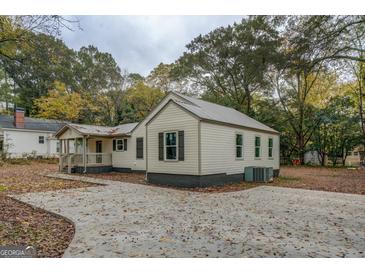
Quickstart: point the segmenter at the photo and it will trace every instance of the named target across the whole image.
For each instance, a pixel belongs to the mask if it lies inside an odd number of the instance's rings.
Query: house
[[[0,115],[0,154],[6,154],[7,157],[23,157],[30,154],[39,157],[51,157],[58,156],[58,141],[53,135],[66,124],[63,122],[52,120],[48,120],[25,117],[24,113],[24,109],[16,108],[14,111],[14,116],[8,115]]]
[[[358,166],[362,164],[364,164],[365,150],[363,145],[358,145],[354,147],[352,151],[347,151],[347,155],[345,161],[345,165],[348,166]]]
[[[310,165],[321,165],[321,161],[322,161],[320,154],[315,150],[309,150],[311,151],[306,151],[304,155],[304,163]],[[327,165],[328,163],[328,156],[326,155],[324,155],[324,165]]]
[[[60,160],[60,170],[66,170],[70,172],[81,172],[136,171],[145,172],[148,183],[171,184],[182,186],[205,186],[230,182],[243,181],[245,168],[250,166],[269,167],[273,168],[275,177],[279,175],[279,133],[273,129],[233,109],[194,98],[170,92],[143,121],[111,127],[71,124],[66,125],[56,133],[56,137],[61,141]],[[71,152],[71,141],[74,145],[75,154]]]

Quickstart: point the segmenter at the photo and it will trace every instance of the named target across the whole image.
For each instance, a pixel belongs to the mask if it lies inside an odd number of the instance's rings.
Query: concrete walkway
[[[32,193],[15,197],[23,201],[67,217],[75,223],[76,232],[73,240],[63,256],[68,257],[365,257],[365,196],[265,186],[237,192],[211,194],[184,191],[62,174],[52,174],[60,178],[86,181],[105,185],[101,186],[41,193]]]

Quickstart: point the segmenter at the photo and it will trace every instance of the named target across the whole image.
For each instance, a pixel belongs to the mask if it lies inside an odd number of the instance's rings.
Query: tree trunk
[[[304,153],[305,155],[304,150],[304,137],[302,133],[303,132],[299,132],[298,139],[298,155],[300,160],[300,164],[303,165],[304,165]]]

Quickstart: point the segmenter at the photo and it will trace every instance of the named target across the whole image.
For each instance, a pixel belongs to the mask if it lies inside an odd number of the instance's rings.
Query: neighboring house
[[[354,147],[352,151],[347,151],[345,162],[345,166],[358,166],[365,162],[364,161],[365,151],[363,145],[359,145]],[[320,158],[317,151],[311,150],[313,151],[307,151],[304,156],[304,163],[306,164],[317,165],[321,165]],[[332,158],[325,155],[325,160],[324,164],[327,165],[332,165]],[[337,160],[337,165],[342,165],[343,160],[342,157],[338,157]]]
[[[6,115],[0,115],[0,153],[6,154],[9,157],[22,157],[31,154],[35,156],[50,157],[58,156],[58,147],[59,141],[54,136],[55,132],[57,131],[65,125],[65,123],[54,120],[37,119],[24,116],[24,110],[20,108],[16,108],[14,112],[14,116]]]
[[[347,154],[346,160],[345,161],[345,165],[348,166],[358,166],[363,163],[364,163],[365,150],[363,145],[359,145],[355,147],[354,147],[352,151],[348,151]]]
[[[5,110],[14,108],[14,107],[13,103],[8,103],[1,101],[0,102],[0,112],[1,112]]]
[[[146,171],[147,181],[151,183],[171,184],[183,186],[203,186],[228,182],[243,181],[245,166],[272,167],[276,177],[279,173],[279,133],[273,129],[233,109],[201,100],[170,92],[142,122],[125,124],[114,127],[106,127],[86,125],[68,124],[56,133],[56,137],[61,140],[61,146],[60,169],[77,172],[135,171]],[[71,153],[70,141],[75,144],[75,153]]]
[[[310,151],[305,152],[304,157],[304,162],[305,164],[314,165],[321,165],[321,158],[318,152],[319,151],[312,150]],[[328,159],[327,155],[325,155],[324,164],[327,165],[328,161]]]

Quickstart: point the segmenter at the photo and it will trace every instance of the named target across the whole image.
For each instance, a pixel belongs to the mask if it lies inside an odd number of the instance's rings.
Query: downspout
[[[198,175],[201,176],[202,174],[201,168],[202,170],[201,163],[201,121],[199,118],[198,123]]]
[[[147,126],[148,126],[146,123],[145,128],[145,143],[146,151],[145,155],[146,163],[145,180],[146,181],[147,181],[148,167],[148,133]]]
[[[83,136],[83,159],[84,169],[83,173],[86,173],[87,171],[87,166],[86,151],[86,136]]]

